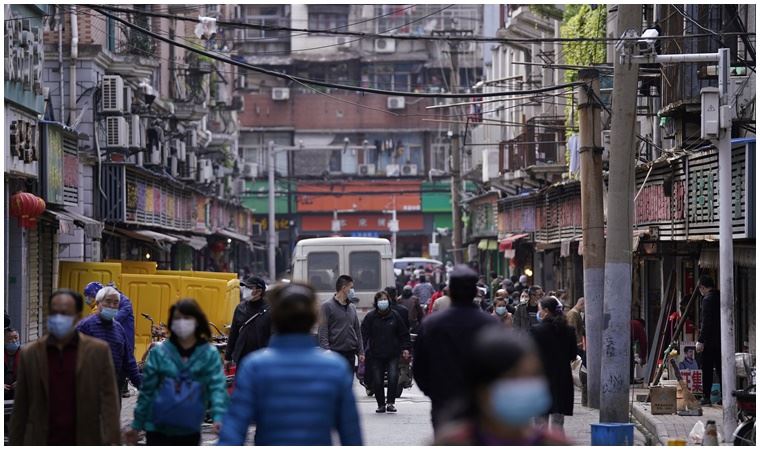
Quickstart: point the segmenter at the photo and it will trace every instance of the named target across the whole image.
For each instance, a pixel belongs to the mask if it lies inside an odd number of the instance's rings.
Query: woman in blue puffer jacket
[[[313,445],[328,446],[332,444],[331,431],[337,431],[342,445],[363,445],[358,414],[352,387],[353,376],[345,359],[338,354],[320,349],[310,331],[316,322],[318,313],[315,290],[308,285],[297,283],[276,286],[271,292],[271,316],[274,333],[267,348],[257,351],[245,357],[237,369],[235,390],[232,396],[231,405],[222,422],[219,445],[243,445],[249,425],[256,424],[255,445]]]
[[[226,387],[226,380],[218,350],[208,342],[211,334],[207,318],[196,301],[191,299],[183,299],[170,307],[168,327],[171,331],[170,338],[150,351],[143,372],[143,383],[136,406],[131,430],[127,431],[125,440],[133,445],[137,443],[139,431],[143,430],[147,432],[147,445],[200,445],[201,437],[200,432],[206,405],[210,404],[215,428],[218,432],[221,419],[226,409],[228,398]],[[165,394],[164,385],[167,380],[179,380],[188,375],[192,382],[198,383],[202,398],[191,404],[199,407],[191,409],[200,413],[199,419],[190,421],[191,408],[179,408],[180,414],[163,414],[155,415],[154,411],[163,411],[159,408],[159,403],[174,400],[172,395],[161,398]]]

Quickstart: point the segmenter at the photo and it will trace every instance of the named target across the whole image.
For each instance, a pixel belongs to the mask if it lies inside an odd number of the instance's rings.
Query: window
[[[309,5],[308,16],[308,28],[311,30],[321,30],[342,29],[347,27],[348,21],[349,5]]]
[[[349,254],[349,272],[354,281],[354,288],[358,291],[366,291],[368,290],[377,291],[381,289],[380,276],[380,253],[376,251],[356,251]]]
[[[337,252],[313,252],[308,254],[307,259],[307,272],[308,282],[318,291],[326,291],[330,292],[334,291],[336,281],[339,274],[339,256]]]
[[[107,45],[107,49],[112,52],[114,52],[116,48],[116,29],[114,21],[112,18],[107,18],[106,21]]]

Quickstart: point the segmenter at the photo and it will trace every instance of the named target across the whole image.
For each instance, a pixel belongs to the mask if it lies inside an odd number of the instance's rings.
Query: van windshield
[[[317,291],[325,291],[330,292],[334,291],[337,278],[339,275],[339,254],[336,252],[312,252],[307,255],[308,281]]]
[[[349,258],[349,263],[350,275],[354,281],[354,288],[358,291],[379,291],[381,288],[381,276],[380,272],[381,268],[381,260],[380,253],[376,251],[355,251],[350,253]]]

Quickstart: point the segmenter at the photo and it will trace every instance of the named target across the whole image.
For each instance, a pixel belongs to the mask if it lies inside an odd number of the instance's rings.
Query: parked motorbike
[[[737,374],[740,378],[749,380],[750,385],[744,389],[733,391],[732,394],[737,400],[738,420],[739,424],[733,435],[735,446],[756,446],[756,398],[755,369],[752,363],[752,357],[748,354],[736,354]]]
[[[155,346],[166,340],[168,336],[167,325],[161,322],[157,327],[153,318],[149,315],[145,313],[141,313],[142,317],[151,322],[151,342],[138,364],[138,369],[142,372],[145,363],[149,353]]]

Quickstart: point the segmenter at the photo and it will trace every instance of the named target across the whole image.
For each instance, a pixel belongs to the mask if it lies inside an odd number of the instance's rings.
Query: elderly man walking
[[[86,335],[105,341],[110,348],[119,389],[122,393],[126,377],[130,380],[135,387],[139,389],[142,383],[142,378],[137,367],[133,351],[130,347],[128,337],[123,327],[115,318],[118,313],[118,307],[120,299],[120,294],[114,287],[106,286],[96,294],[97,313],[86,318],[79,323],[77,330]]]

